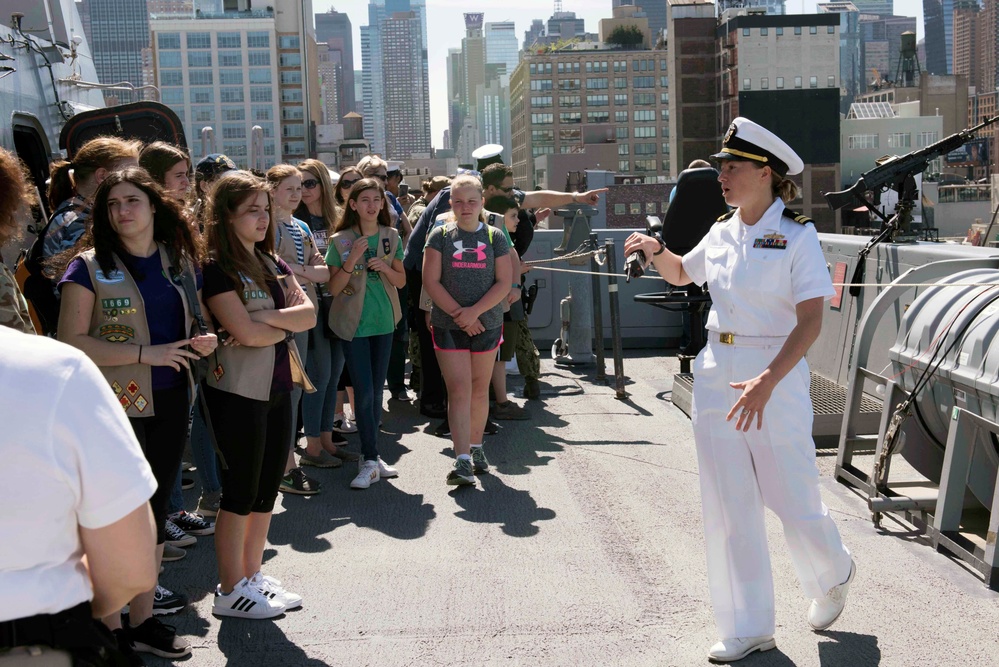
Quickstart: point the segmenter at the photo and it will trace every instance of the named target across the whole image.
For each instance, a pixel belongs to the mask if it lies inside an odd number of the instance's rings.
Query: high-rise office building
[[[923,0],[926,56],[925,68],[928,73],[943,75],[953,73],[953,20],[955,4],[954,0]]]
[[[717,0],[717,7],[718,15],[721,16],[726,10],[733,10],[759,8],[765,9],[767,14],[774,15],[781,15],[785,14],[785,0]]]
[[[533,19],[531,25],[528,30],[525,31],[523,44],[522,48],[526,51],[536,44],[540,44],[542,39],[545,35],[545,23],[540,19]]]
[[[511,21],[485,23],[486,55],[486,62],[490,64],[505,65],[505,75],[511,75],[519,60],[519,44],[516,34],[515,23]]]
[[[667,96],[671,112],[668,122],[668,153],[670,164],[670,175],[675,176],[694,159],[702,159],[718,150],[717,136],[718,88],[716,53],[717,44],[715,6],[711,0],[668,0],[668,66],[667,73],[672,84]]]
[[[902,34],[906,32],[916,32],[916,17],[867,15],[862,13],[859,20],[860,39],[864,63],[863,70],[866,80],[894,81],[895,76],[899,69],[900,54],[902,42]],[[921,63],[921,70],[929,71],[925,63]]]
[[[648,20],[649,26],[652,35],[653,45],[657,41],[659,37],[667,28],[667,0],[612,0],[612,9],[626,5],[636,5],[642,8]]]
[[[981,65],[983,60],[982,39],[983,35],[980,29],[980,8],[977,0],[956,0],[953,19],[953,51],[952,55],[953,69],[953,74],[967,76],[969,84],[977,89],[982,89]]]
[[[861,38],[859,23],[860,11],[854,3],[848,0],[837,0],[839,1],[817,4],[818,13],[834,13],[840,17],[839,35],[840,39],[840,66],[841,98],[840,111],[846,114],[857,95],[865,91],[866,87]]]
[[[143,50],[150,47],[150,35],[149,16],[146,0],[88,0],[81,9],[87,10],[90,29],[88,38],[99,82],[103,84],[125,83],[140,88],[143,84]],[[106,95],[115,95],[121,102],[143,100],[142,91],[137,91],[130,96],[127,91],[109,91]]]
[[[385,135],[385,155],[391,158],[406,158],[416,153],[430,153],[431,147],[429,90],[422,59],[412,57],[412,45],[420,42],[422,31],[421,21],[414,11],[395,13],[384,21],[382,25],[384,99],[386,128]]]
[[[331,8],[328,12],[315,15],[316,33],[317,42],[326,42],[331,50],[339,53],[338,96],[338,120],[348,113],[356,111],[358,106],[354,93],[354,53],[352,27],[348,15]]]

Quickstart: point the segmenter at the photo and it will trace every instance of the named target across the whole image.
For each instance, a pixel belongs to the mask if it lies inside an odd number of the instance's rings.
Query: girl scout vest
[[[288,264],[306,264],[311,263],[317,250],[311,238],[302,229],[294,218],[291,221],[292,231],[288,230],[283,222],[276,222],[275,227],[277,238],[276,254]],[[304,290],[314,305],[314,309],[318,312],[318,306],[319,302],[316,284],[309,282],[300,281]]]
[[[80,255],[86,265],[95,292],[95,301],[89,333],[92,337],[114,343],[149,346],[151,341],[144,302],[138,287],[118,255],[112,255],[118,268],[106,275],[98,264],[94,250],[90,249]],[[121,366],[99,366],[128,417],[146,417],[154,415],[151,365],[137,363]],[[182,285],[172,279],[171,283],[180,295],[184,309],[185,330],[189,330],[193,321],[191,311]],[[164,275],[173,276],[168,250],[164,245],[157,243]],[[188,381],[193,384],[189,372]]]
[[[255,400],[266,401],[270,399],[275,360],[275,346],[269,345],[264,347],[226,346],[220,344],[216,349],[213,363],[206,381],[214,388]],[[246,310],[250,313],[261,310],[275,310],[275,303],[267,285],[259,285],[247,276],[240,274]],[[276,277],[279,286],[283,289],[286,278],[277,274],[275,261],[257,250],[256,256],[268,274]],[[293,338],[289,337],[285,342],[288,347],[293,381],[301,382],[302,378],[296,376],[296,364],[301,369],[300,357]]]
[[[362,315],[367,279],[367,267],[362,264],[360,269],[344,266],[340,268],[351,273],[348,283],[339,294],[335,294],[330,310],[328,323],[331,330],[342,340],[352,340]],[[391,263],[396,253],[400,241],[398,232],[393,228],[380,226],[378,240],[378,253],[387,263]],[[349,254],[358,235],[352,228],[335,233],[330,240],[330,246],[343,258]],[[381,281],[392,306],[394,323],[398,323],[402,317],[397,288],[390,283],[386,275],[380,274]]]

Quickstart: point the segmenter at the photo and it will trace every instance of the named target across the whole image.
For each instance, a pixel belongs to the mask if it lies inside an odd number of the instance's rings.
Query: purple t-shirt
[[[136,283],[144,303],[151,345],[171,343],[188,337],[187,325],[184,320],[184,306],[181,295],[164,273],[158,249],[152,256],[145,258],[122,254],[122,259]],[[152,366],[152,382],[154,391],[181,386],[186,382],[185,374],[166,366]],[[82,258],[78,257],[71,261],[58,287],[68,282],[80,285],[96,294],[86,264]],[[196,270],[197,287],[201,289],[203,281],[201,272]],[[127,323],[127,314],[119,313],[115,316]]]
[[[205,301],[216,295],[232,291],[242,290],[243,287],[222,270],[215,260],[209,258],[204,267],[204,284],[203,297]],[[271,388],[271,393],[290,392],[293,387],[289,354],[287,344],[284,340],[275,344],[275,357]],[[275,309],[285,308],[285,299],[283,290],[276,280],[268,279],[267,284],[275,305]],[[277,257],[276,262],[279,271],[286,275],[292,273],[290,267],[281,259]],[[220,325],[213,315],[214,324],[217,329]]]

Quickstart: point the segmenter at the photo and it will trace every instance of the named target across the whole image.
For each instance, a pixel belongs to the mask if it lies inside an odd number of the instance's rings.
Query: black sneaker
[[[139,652],[151,653],[164,658],[179,658],[191,654],[191,645],[185,640],[177,637],[176,630],[173,626],[164,624],[154,617],[151,617],[138,626],[129,628],[129,637],[135,650]]]
[[[169,515],[167,518],[183,531],[189,535],[202,536],[215,534],[215,526],[214,522],[207,521],[203,516],[192,512],[182,511],[177,513]]]
[[[339,432],[334,430],[332,433],[332,443],[337,446],[346,445],[349,441]]]
[[[152,615],[156,616],[173,614],[182,610],[188,605],[188,599],[185,595],[173,592],[157,584],[154,594]]]
[[[499,429],[499,425],[494,421],[487,419],[486,425],[485,425],[483,434],[488,435],[493,435],[497,433]]]
[[[320,493],[320,483],[316,480],[307,476],[300,468],[293,468],[282,479],[279,487],[279,491],[297,495],[314,495]]]
[[[181,481],[182,490],[187,490],[192,488],[196,485],[194,479],[187,477],[182,477],[182,483]]]
[[[145,663],[141,656],[137,653],[128,638],[127,630],[122,629],[116,629],[111,632],[115,638],[117,644],[118,650],[124,658],[129,667],[145,667]]]
[[[448,419],[446,417],[443,422],[439,426],[434,429],[433,433],[435,436],[445,438],[450,437],[451,432]]]

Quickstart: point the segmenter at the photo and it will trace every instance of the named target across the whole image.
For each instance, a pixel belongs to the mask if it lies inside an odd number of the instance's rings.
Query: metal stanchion
[[[620,314],[615,249],[613,239],[609,239],[604,242],[605,258],[607,266],[610,316],[613,347],[616,399],[625,399],[628,395],[624,388],[623,352],[622,348]]]
[[[593,301],[593,326],[597,368],[596,381],[606,382],[604,346],[602,323],[602,300],[600,284],[601,276],[601,268],[597,263],[595,254],[590,259],[590,268],[593,275],[591,277]],[[598,235],[592,231],[589,236],[590,245],[593,250],[598,247]]]

